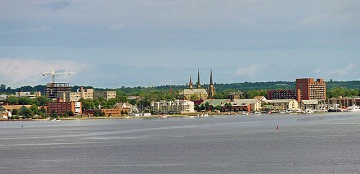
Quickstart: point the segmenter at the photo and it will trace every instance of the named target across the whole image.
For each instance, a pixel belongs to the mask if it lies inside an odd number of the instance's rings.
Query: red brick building
[[[312,78],[305,78],[303,79],[296,79],[296,85],[297,99],[298,101],[305,100],[317,99],[318,100],[326,100],[326,82],[323,81],[323,79],[317,79],[316,81]]]
[[[268,100],[283,99],[295,99],[297,98],[296,94],[296,90],[268,90],[267,100],[268,98]]]
[[[48,103],[47,112],[50,114],[55,114],[62,115],[70,111],[72,111],[75,115],[79,115],[82,114],[82,103],[80,102],[63,102],[59,101],[57,102],[52,102]]]

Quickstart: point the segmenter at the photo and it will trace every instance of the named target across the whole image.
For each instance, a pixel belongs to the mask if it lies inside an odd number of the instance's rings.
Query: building
[[[234,111],[245,111],[249,112],[256,111],[260,111],[261,109],[261,101],[257,99],[236,99],[231,102],[231,105]],[[246,111],[245,109],[246,107]],[[240,109],[237,109],[238,108]]]
[[[9,111],[0,105],[0,119],[8,119],[8,115]]]
[[[198,79],[196,87],[196,89],[194,89],[192,79],[190,75],[190,79],[189,88],[183,90],[178,94],[184,97],[184,100],[201,100],[210,99],[214,97],[215,93],[215,88],[213,82],[212,76],[212,72],[211,70],[210,78],[210,82],[208,90],[204,89],[201,88],[200,79],[200,75],[198,70]]]
[[[70,88],[69,83],[48,83],[46,89],[45,93],[46,97],[50,99],[55,100],[58,98],[58,94],[69,92],[71,92],[71,86]]]
[[[155,113],[156,114],[174,114],[193,113],[194,111],[194,102],[186,100],[176,100],[174,101],[165,101],[155,102],[151,102],[150,107],[151,112]]]
[[[294,99],[298,98],[296,96],[296,90],[286,89],[288,90],[268,90],[268,92],[267,99],[271,100],[280,99]]]
[[[261,109],[261,101],[256,99],[236,99],[232,100],[228,99],[207,99],[202,102],[201,105],[207,105],[208,103],[209,107],[208,110],[214,110],[214,108],[220,107],[221,109],[221,111],[235,111],[233,112],[245,111],[249,112],[256,111],[260,111]]]
[[[51,115],[57,114],[58,115],[63,115],[69,112],[73,112],[75,115],[79,115],[82,114],[82,103],[80,102],[64,102],[60,99],[56,102],[52,102],[48,103],[47,112]]]
[[[112,108],[108,109],[96,109],[86,110],[84,111],[84,115],[91,117],[95,116],[97,112],[98,113],[104,113],[104,116],[110,117],[111,116],[121,116],[122,114],[121,115],[122,111],[124,113],[128,113],[128,110],[126,109],[115,108]]]
[[[232,100],[237,99],[241,99],[245,98],[244,93],[244,92],[237,90],[239,91],[231,92],[229,93],[227,97],[228,99]]]
[[[114,104],[113,108],[117,108],[120,109],[125,110],[129,113],[127,114],[138,113],[139,113],[139,110],[137,106],[135,105],[133,105],[129,103],[117,103],[115,104]]]
[[[307,109],[313,110],[324,109],[325,107],[325,106],[321,108],[320,109],[319,100],[314,99],[312,100],[303,100],[302,99],[300,108],[303,110],[309,110]]]
[[[94,94],[93,98],[101,98],[101,97],[105,99],[106,100],[108,100],[116,98],[116,91],[94,91],[94,93],[92,94]]]
[[[94,96],[94,89],[84,89],[83,87],[79,87],[81,88],[76,92],[63,92],[58,94],[57,97],[63,99],[63,101],[67,102],[71,102],[78,101],[82,98],[85,99],[90,99],[92,100]]]
[[[292,110],[294,111],[299,109],[299,102],[297,100],[293,99],[277,99],[275,100],[267,100],[266,103],[273,105],[271,106],[275,106],[280,110]]]
[[[254,99],[260,100],[262,102],[266,102],[267,100],[267,98],[263,96],[255,96]]]
[[[15,96],[18,97],[27,97],[33,99],[37,98],[37,97],[41,96],[41,92],[36,92],[33,94],[32,94],[29,92],[15,92]]]
[[[212,71],[211,69],[210,76],[210,81],[208,89],[207,93],[208,91],[208,99],[213,99],[215,94],[215,88],[213,82]]]
[[[310,100],[314,99],[321,100],[326,100],[326,82],[323,81],[323,79],[317,79],[316,81],[312,78],[306,78],[302,79],[296,79],[296,93],[298,102],[300,102],[302,100]]]

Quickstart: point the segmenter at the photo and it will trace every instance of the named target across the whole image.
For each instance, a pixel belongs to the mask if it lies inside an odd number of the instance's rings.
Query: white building
[[[173,101],[165,101],[155,102],[151,102],[150,107],[151,111],[158,114],[177,114],[190,113],[194,112],[194,102],[186,100],[177,100]]]

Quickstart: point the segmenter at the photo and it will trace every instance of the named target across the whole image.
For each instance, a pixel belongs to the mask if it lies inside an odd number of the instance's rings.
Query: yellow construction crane
[[[43,76],[52,76],[52,83],[56,82],[55,81],[55,75],[64,75],[62,74],[68,75],[75,74],[75,72],[55,72],[54,68],[52,72],[45,72],[44,71]]]

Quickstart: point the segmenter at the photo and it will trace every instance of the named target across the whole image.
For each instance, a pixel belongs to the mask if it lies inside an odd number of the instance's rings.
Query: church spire
[[[193,89],[193,84],[192,79],[190,74],[190,76],[189,89]]]
[[[197,89],[201,89],[200,78],[200,73],[198,68],[198,78],[197,85]]]
[[[215,94],[215,88],[213,83],[212,70],[210,72],[210,82],[208,90],[208,99],[213,99]]]

